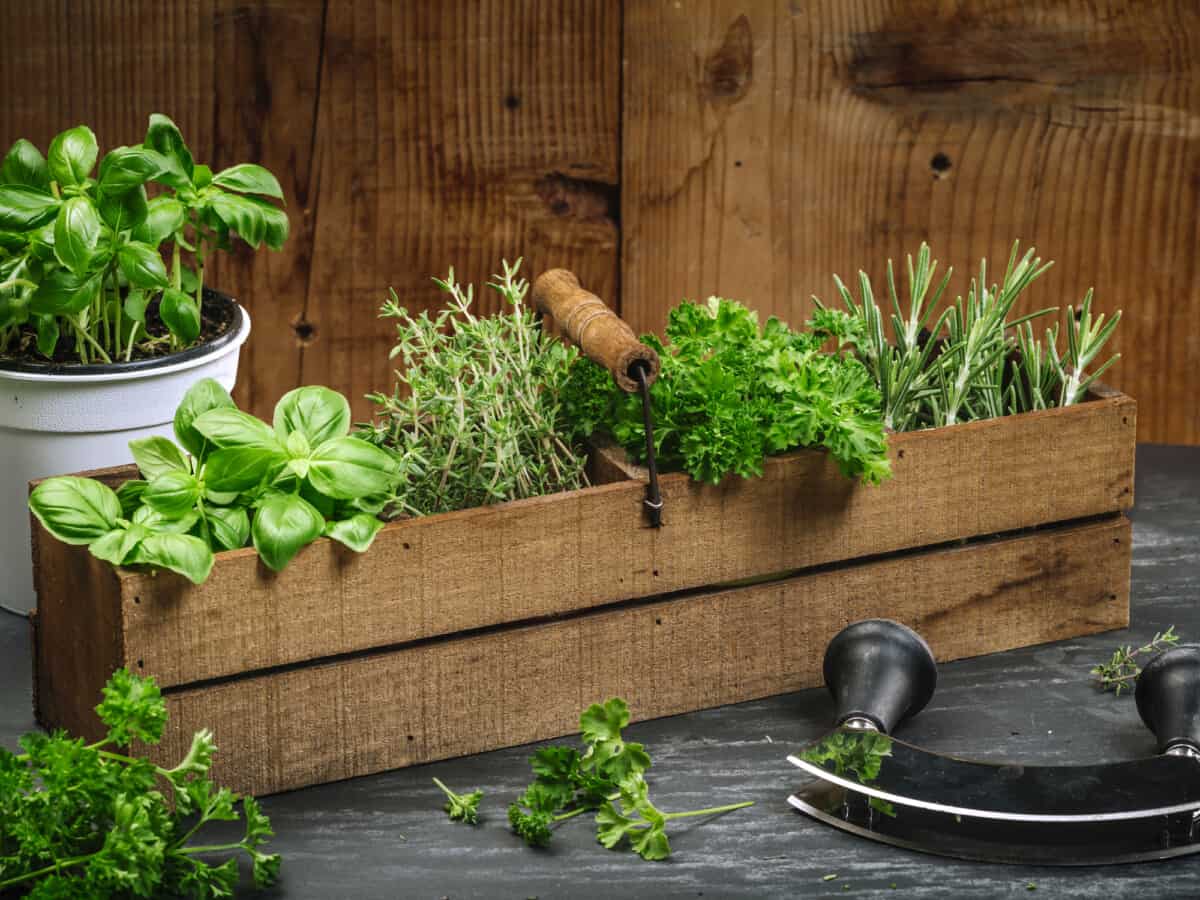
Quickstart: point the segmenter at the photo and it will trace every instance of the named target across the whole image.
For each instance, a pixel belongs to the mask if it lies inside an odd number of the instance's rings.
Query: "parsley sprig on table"
[[[210,898],[231,896],[239,882],[237,853],[243,852],[251,858],[255,886],[263,888],[277,881],[280,858],[261,849],[274,832],[254,799],[214,785],[208,776],[216,746],[209,730],[197,732],[184,759],[170,770],[121,752],[134,740],[155,744],[161,739],[168,713],[154,679],[135,676],[122,669],[112,675],[95,710],[108,729],[105,738],[90,745],[61,731],[52,734],[30,733],[20,739],[21,754],[0,748],[0,895],[13,888],[40,899],[175,896]],[[195,843],[195,836],[210,822],[238,821],[237,803],[241,801],[245,830],[240,840],[209,844]],[[218,866],[203,859],[231,854]],[[168,787],[174,808],[159,787]]]
[[[705,304],[684,302],[669,313],[665,342],[650,334],[642,338],[661,355],[661,374],[651,389],[656,447],[660,466],[680,468],[698,480],[716,483],[731,472],[745,477],[761,476],[765,456],[801,447],[825,448],[846,475],[874,484],[890,475],[878,390],[867,368],[849,352],[822,352],[829,336],[854,325],[850,317],[840,313],[827,316],[826,331],[800,333],[773,316],[761,327],[756,314],[736,301],[713,297]],[[641,398],[622,391],[608,378],[609,406],[597,423],[639,461],[645,452]],[[595,391],[596,379],[579,378],[578,383]],[[587,360],[579,360],[575,366],[593,366]]]
[[[589,811],[596,811],[597,840],[611,850],[627,844],[646,860],[667,859],[671,851],[665,824],[674,819],[718,814],[754,805],[752,801],[683,812],[662,812],[651,801],[644,775],[652,762],[642,743],[624,741],[622,730],[630,721],[628,706],[618,697],[601,704],[593,704],[581,714],[581,732],[586,748],[583,753],[570,746],[551,746],[536,751],[530,762],[536,778],[519,800],[509,807],[509,821],[514,831],[532,846],[544,846],[551,841],[553,826]]]
[[[434,783],[447,797],[447,802],[443,807],[451,821],[458,821],[472,825],[478,824],[478,806],[484,795],[482,791],[477,790],[467,794],[459,794],[450,789],[437,777],[432,779]]]

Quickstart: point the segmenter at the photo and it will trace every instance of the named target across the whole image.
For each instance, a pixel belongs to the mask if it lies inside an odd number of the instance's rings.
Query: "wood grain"
[[[830,637],[851,621],[883,614],[908,624],[927,638],[939,660],[949,660],[1127,626],[1130,523],[1120,515],[1103,522],[853,566],[773,583],[652,603],[484,635],[437,641],[422,646],[170,693],[168,733],[154,757],[166,764],[181,758],[194,730],[211,726],[220,749],[213,776],[235,790],[263,794],[573,733],[582,708],[611,696],[624,696],[639,720],[758,698],[820,684],[820,658]]]
[[[864,267],[881,291],[886,259],[901,260],[925,239],[956,272],[952,292],[963,293],[981,255],[1002,264],[1015,237],[1058,262],[1023,302],[1026,310],[1077,302],[1094,284],[1097,310],[1125,309],[1113,346],[1124,358],[1106,377],[1142,404],[1141,440],[1200,443],[1200,405],[1182,400],[1200,393],[1200,282],[1196,250],[1200,245],[1200,6],[1192,2],[1064,1],[1016,4],[976,0],[813,0],[699,0],[685,4],[632,0],[625,3],[622,186],[622,310],[636,331],[662,329],[666,310],[682,297],[731,296],[798,324],[808,316],[811,294],[834,300],[832,272],[848,279]]]
[[[493,626],[571,613],[615,602],[788,572],[804,568],[1121,511],[1132,505],[1135,403],[1120,394],[1073,407],[898,435],[890,441],[894,478],[875,488],[845,480],[825,453],[805,451],[769,459],[762,479],[729,479],[719,487],[697,484],[681,473],[663,476],[664,525],[655,531],[642,522],[643,484],[628,479],[572,492],[392,523],[380,531],[369,553],[358,555],[324,538],[305,550],[280,574],[267,571],[251,548],[219,554],[210,579],[199,587],[169,572],[121,570],[114,589],[62,597],[59,583],[36,573],[47,666],[77,640],[78,623],[120,621],[119,663],[156,677],[165,687]],[[92,569],[87,548],[66,547],[38,527],[34,534],[43,571]],[[79,683],[71,688],[89,697],[99,685]],[[621,472],[615,459],[604,466],[610,475]],[[104,630],[94,640],[111,645],[112,637]]]
[[[267,416],[280,395],[300,383],[324,383],[349,395],[358,419],[370,413],[362,394],[392,387],[391,326],[375,315],[390,285],[413,312],[442,303],[430,279],[454,265],[460,279],[479,283],[481,310],[495,310],[495,295],[482,286],[503,258],[526,257],[526,274],[556,265],[568,266],[606,300],[616,296],[620,6],[603,0],[460,0],[412,3],[251,0],[104,0],[83,4],[59,2],[7,4],[0,45],[0,150],[22,135],[45,147],[56,132],[83,121],[93,126],[103,147],[141,141],[151,111],[175,117],[198,158],[217,168],[252,159],[278,174],[287,198],[292,237],[279,254],[242,247],[213,262],[210,282],[242,300],[254,320],[235,395],[242,407]]]

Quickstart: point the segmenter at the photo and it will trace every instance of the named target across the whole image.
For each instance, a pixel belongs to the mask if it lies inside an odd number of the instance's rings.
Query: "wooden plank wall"
[[[279,176],[287,197],[293,236],[281,254],[242,250],[214,265],[212,283],[242,298],[254,319],[237,393],[241,404],[267,415],[279,395],[299,383],[325,383],[352,396],[359,417],[369,412],[363,393],[391,387],[391,324],[375,317],[390,285],[411,310],[441,302],[429,279],[453,264],[460,279],[482,282],[507,258],[526,257],[526,273],[553,265],[571,265],[601,296],[616,297],[620,6],[606,0],[420,0],[413,2],[323,0],[92,0],[84,2],[5,2],[0,39],[0,144],[24,135],[44,148],[58,130],[82,122],[92,125],[104,147],[141,141],[149,112],[162,111],[176,119],[199,159],[219,168],[239,161],[260,161]],[[479,306],[495,311],[495,293],[484,290]]]
[[[59,128],[86,120],[108,145],[138,140],[150,110],[175,115],[202,158],[218,166],[253,158],[277,171],[287,192],[294,236],[281,254],[239,252],[218,264],[214,280],[246,301],[256,321],[238,393],[242,403],[265,414],[280,393],[301,382],[326,383],[353,396],[390,385],[390,326],[373,315],[390,284],[413,309],[439,302],[427,278],[455,264],[460,276],[482,282],[502,256],[526,255],[529,272],[554,264],[572,266],[593,291],[617,303],[638,329],[656,329],[678,299],[724,293],[798,322],[806,316],[811,293],[830,297],[833,271],[848,277],[863,266],[879,281],[885,263],[929,239],[962,290],[980,255],[1003,257],[1016,236],[1059,262],[1029,297],[1029,306],[1072,303],[1095,284],[1099,309],[1126,311],[1116,344],[1125,357],[1108,379],[1140,400],[1140,439],[1200,444],[1200,333],[1197,203],[1200,198],[1200,5],[1188,0],[1049,0],[1043,3],[955,0],[389,0],[105,0],[14,3],[0,28],[0,144],[25,135],[44,145]]]
[[[1200,443],[1200,218],[1200,5],[1193,1],[1061,0],[1025,4],[992,0],[692,0],[686,3],[629,0],[625,3],[622,186],[622,309],[637,330],[660,329],[667,309],[681,298],[725,294],[796,323],[807,318],[811,294],[835,300],[831,272],[848,279],[864,267],[881,288],[885,264],[929,240],[941,261],[954,265],[958,293],[982,254],[1002,264],[1015,237],[1058,264],[1028,295],[1027,309],[1077,302],[1094,284],[1098,310],[1125,310],[1115,344],[1124,356],[1107,380],[1137,397],[1141,440]]]

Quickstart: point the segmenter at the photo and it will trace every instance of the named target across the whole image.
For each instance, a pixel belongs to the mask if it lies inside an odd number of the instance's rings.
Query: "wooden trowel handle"
[[[537,309],[553,318],[565,334],[590,359],[609,370],[620,387],[629,392],[638,391],[637,367],[643,367],[648,385],[658,377],[660,363],[657,352],[640,342],[630,327],[595,295],[584,289],[575,275],[566,269],[551,269],[540,275],[532,286],[532,298]]]

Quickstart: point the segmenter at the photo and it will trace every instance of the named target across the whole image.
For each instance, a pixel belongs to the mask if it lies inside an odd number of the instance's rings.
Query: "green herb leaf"
[[[72,316],[89,307],[99,295],[103,281],[103,272],[97,272],[90,275],[78,275],[66,268],[60,268],[53,271],[41,280],[30,301],[29,309],[32,313],[44,315],[63,315]]]
[[[197,303],[191,296],[173,288],[167,288],[163,293],[159,309],[160,317],[169,330],[185,345],[190,345],[198,338],[201,326],[200,313]]]
[[[478,805],[484,795],[482,791],[478,790],[468,794],[459,794],[454,792],[438,779],[434,777],[433,782],[446,796],[448,802],[443,806],[451,821],[460,821],[464,823],[473,825],[478,823]]]
[[[108,728],[107,740],[120,746],[126,746],[136,739],[149,743],[159,743],[167,718],[165,702],[154,679],[138,677],[130,674],[127,669],[121,668],[115,671],[102,691],[103,698],[95,710],[100,719]]]
[[[27,232],[54,220],[60,207],[60,201],[48,192],[21,184],[0,185],[0,230],[16,232]]]
[[[52,140],[47,156],[47,165],[52,178],[61,186],[70,186],[82,183],[88,176],[95,165],[98,154],[97,140],[91,129],[84,125],[80,125],[62,132]]]
[[[134,552],[131,562],[158,566],[181,574],[195,584],[201,584],[207,579],[213,564],[213,554],[208,544],[200,538],[186,534],[165,533],[161,534],[152,534],[143,539]]]
[[[102,193],[110,195],[120,195],[144,184],[158,175],[163,168],[163,159],[159,154],[141,147],[119,147],[106,154],[100,164],[97,181],[97,186]]]
[[[129,241],[121,246],[117,254],[118,263],[122,273],[131,285],[137,288],[148,289],[166,288],[169,283],[167,272],[162,258],[157,249],[149,245],[136,241]],[[194,301],[187,297],[190,304],[194,307]],[[198,335],[198,315],[195,331]],[[168,302],[164,293],[163,304]],[[165,314],[164,322],[168,321]]]
[[[200,497],[201,490],[199,481],[187,471],[166,471],[159,475],[151,478],[142,496],[143,502],[151,508],[167,517],[178,517],[193,508]]]
[[[36,343],[39,353],[48,358],[53,357],[60,335],[60,330],[57,318],[52,315],[43,314],[35,316],[37,338]]]
[[[149,203],[144,186],[139,186],[119,194],[101,194],[98,201],[98,208],[101,219],[115,232],[127,231],[135,228],[145,221],[149,213]]]
[[[274,432],[280,442],[287,440],[289,434],[297,432],[303,435],[311,446],[315,447],[329,440],[346,436],[349,431],[351,420],[350,406],[344,396],[327,388],[318,386],[306,386],[289,391],[278,402],[274,411]]]
[[[92,543],[117,527],[117,521],[121,516],[121,505],[115,493],[101,482],[75,476],[60,476],[43,481],[31,493],[29,503],[31,509],[45,528],[58,539],[68,544],[81,545]]]
[[[363,440],[352,437],[340,437],[325,442],[316,448],[310,456],[308,478],[317,490],[329,497],[345,500],[389,492],[396,480],[397,462],[393,455]]]
[[[250,447],[281,452],[283,448],[276,438],[276,434],[268,425],[252,415],[233,408],[221,407],[205,412],[192,420],[192,427],[219,448]]]
[[[281,571],[301,549],[321,535],[325,524],[322,515],[302,498],[293,494],[270,494],[259,506],[253,519],[251,529],[254,545],[265,564],[274,571]]]
[[[151,479],[172,471],[186,473],[190,471],[186,460],[177,446],[166,438],[156,436],[134,439],[128,443],[135,462],[144,478]]]
[[[176,440],[194,456],[199,460],[203,460],[211,443],[194,426],[195,420],[204,413],[217,409],[236,409],[236,405],[227,390],[216,379],[206,378],[197,382],[188,390],[176,411],[173,424]]]
[[[215,174],[212,179],[212,183],[227,190],[243,193],[259,194],[280,200],[284,199],[282,188],[273,174],[261,166],[247,163],[233,166]]]
[[[246,509],[239,507],[210,506],[205,508],[205,512],[213,542],[219,549],[228,550],[236,549],[246,546],[250,538],[250,521]]]
[[[217,492],[240,492],[249,490],[259,485],[273,469],[286,464],[286,457],[281,450],[272,450],[254,446],[235,446],[217,450],[209,454],[205,468],[204,477],[206,487]]]
[[[385,524],[378,518],[364,512],[346,519],[328,522],[325,527],[324,534],[356,552],[363,553],[369,548],[378,532]]]
[[[132,479],[122,483],[115,491],[121,506],[121,517],[128,519],[132,517],[137,508],[141,506],[141,497],[147,484],[146,480]]]
[[[0,165],[0,185],[23,185],[46,193],[50,193],[50,177],[46,162],[38,148],[26,139],[18,139],[11,147]]]
[[[150,116],[144,147],[156,151],[164,157],[163,169],[155,178],[177,190],[191,187],[194,164],[191,152],[187,147],[178,128],[172,120],[164,115],[155,113]]]
[[[182,229],[186,220],[186,208],[182,202],[164,194],[149,201],[146,218],[133,229],[132,235],[134,239],[151,246],[155,247]]]
[[[55,226],[55,253],[61,263],[77,275],[83,275],[94,257],[99,240],[101,227],[99,215],[91,199],[86,197],[74,197],[67,200],[59,210]]]

